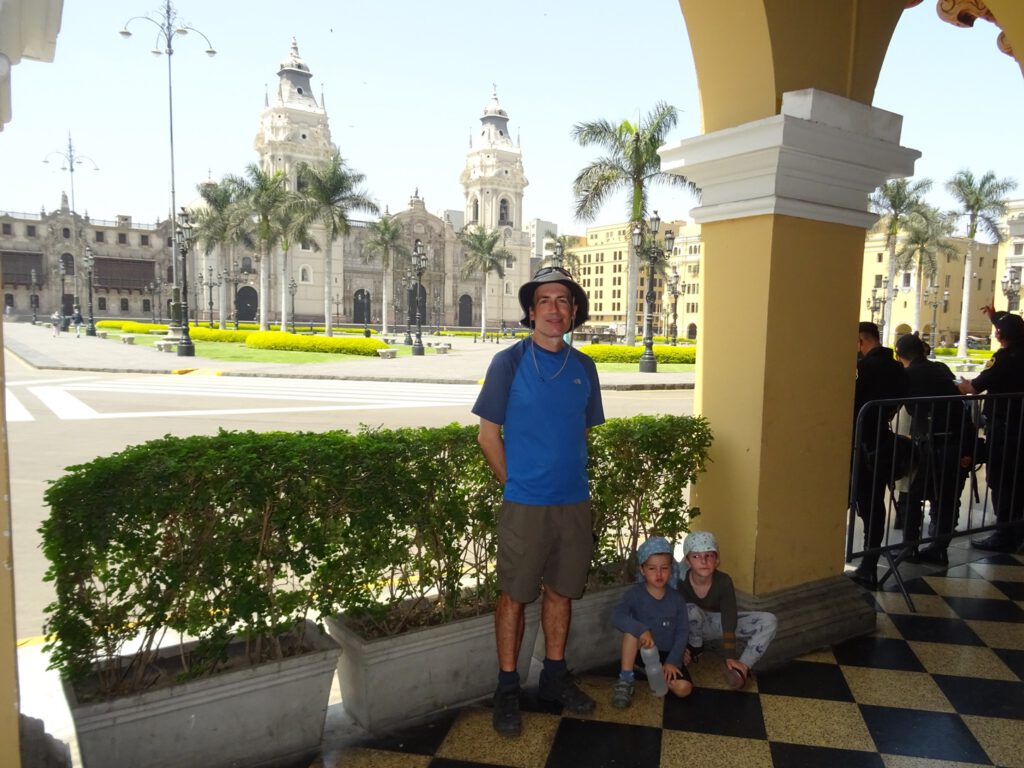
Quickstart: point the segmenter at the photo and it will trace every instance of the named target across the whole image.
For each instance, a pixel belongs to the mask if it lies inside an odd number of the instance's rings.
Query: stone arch
[[[687,325],[686,338],[690,340],[696,340],[697,336],[697,326],[694,322]]]
[[[366,324],[372,322],[372,308],[370,292],[363,289],[357,289],[353,295],[353,322],[357,324]]]
[[[256,320],[258,309],[258,294],[254,287],[247,285],[240,287],[235,297],[236,319],[242,322],[250,322]]]

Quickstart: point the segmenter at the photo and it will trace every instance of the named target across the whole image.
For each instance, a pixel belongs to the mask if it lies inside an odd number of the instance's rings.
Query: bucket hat
[[[557,266],[548,266],[538,270],[531,281],[523,284],[518,291],[519,301],[525,315],[520,324],[527,328],[532,327],[529,314],[533,304],[534,293],[540,285],[551,283],[560,283],[566,285],[572,294],[575,310],[572,328],[575,329],[586,323],[589,317],[589,301],[587,295],[582,288],[574,279],[569,271]]]
[[[711,532],[701,531],[688,534],[684,542],[684,557],[694,552],[700,553],[705,552],[718,552],[717,542]]]

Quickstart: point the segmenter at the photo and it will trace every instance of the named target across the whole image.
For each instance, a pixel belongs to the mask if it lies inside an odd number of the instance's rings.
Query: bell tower
[[[500,105],[495,89],[480,119],[480,127],[471,138],[465,166],[459,178],[465,190],[465,222],[467,226],[476,224],[490,230],[501,228],[521,230],[523,226],[523,192],[528,183],[523,170],[521,148],[513,142],[509,134],[507,113]]]
[[[312,74],[308,66],[300,56],[296,40],[292,39],[290,51],[279,67],[276,98],[265,97],[265,107],[261,115],[260,127],[253,145],[259,155],[259,164],[264,171],[282,170],[288,176],[290,188],[295,189],[295,166],[302,161],[315,163],[329,156],[332,148],[327,115],[323,105],[318,103],[312,92],[311,82]]]

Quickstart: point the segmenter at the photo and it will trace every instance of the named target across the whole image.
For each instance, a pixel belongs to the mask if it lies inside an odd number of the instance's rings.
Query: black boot
[[[859,585],[871,591],[875,591],[878,589],[877,568],[877,563],[879,556],[876,552],[875,554],[865,555],[856,570],[848,574],[849,578]]]
[[[982,539],[976,539],[971,541],[971,546],[976,549],[994,552],[1003,552],[1008,553],[1016,550],[1016,544],[1013,537],[1009,532],[999,530]]]
[[[926,563],[944,566],[948,566],[949,563],[946,545],[933,544],[920,550],[918,553],[917,562]]]

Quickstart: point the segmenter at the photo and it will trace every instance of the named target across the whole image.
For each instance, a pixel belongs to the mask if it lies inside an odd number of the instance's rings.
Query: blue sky
[[[352,166],[367,175],[366,188],[382,207],[401,210],[416,187],[432,212],[464,206],[459,176],[470,136],[496,82],[498,96],[522,145],[528,185],[524,200],[526,217],[554,220],[562,231],[582,233],[586,225],[573,221],[571,183],[578,170],[597,155],[575,146],[568,132],[578,120],[634,118],[662,99],[680,108],[680,120],[670,142],[699,134],[699,103],[693,65],[681,12],[675,0],[644,0],[627,13],[609,0],[526,0],[505,6],[457,0],[434,3],[411,0],[307,0],[301,3],[177,0],[180,18],[208,35],[219,54],[210,59],[199,36],[177,37],[173,66],[178,204],[194,198],[197,182],[241,171],[257,158],[252,148],[266,91],[275,92],[278,66],[294,37],[312,73],[317,98],[323,88],[334,141]],[[93,159],[100,170],[83,161],[75,175],[76,206],[99,220],[126,214],[143,223],[165,216],[170,204],[166,57],[152,56],[157,27],[136,20],[129,41],[117,34],[128,17],[155,12],[160,0],[66,0],[55,63],[22,62],[13,69],[13,120],[0,135],[0,210],[35,212],[56,207],[69,181],[56,154],[44,165],[48,153],[65,151],[70,130],[77,153]],[[874,106],[904,114],[903,144],[923,151],[915,176],[935,179],[934,204],[951,207],[942,183],[962,167],[1024,180],[1020,137],[1024,134],[1024,79],[1016,62],[996,50],[996,26],[980,21],[974,29],[957,29],[939,20],[929,1],[904,13],[882,71]],[[664,220],[685,217],[693,202],[685,193],[660,191],[652,197]],[[626,218],[626,202],[620,195],[607,203],[596,223],[612,223]]]

